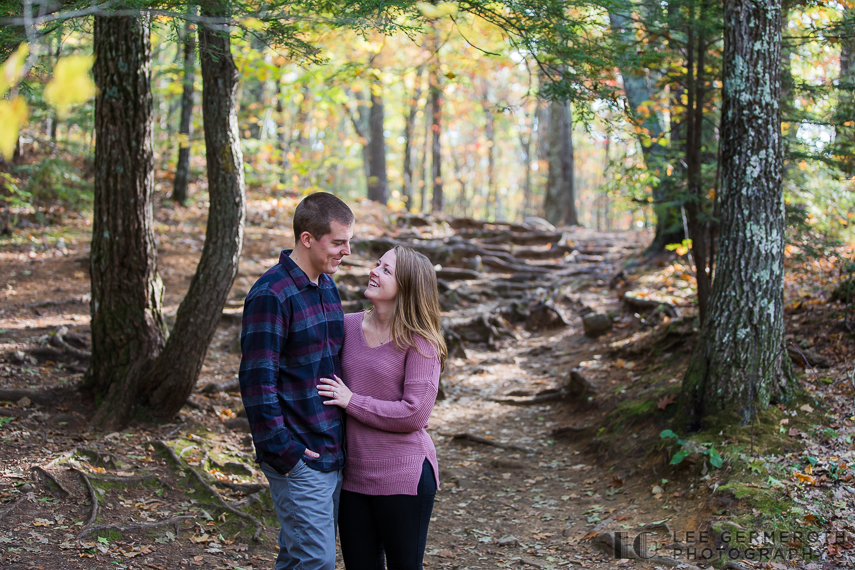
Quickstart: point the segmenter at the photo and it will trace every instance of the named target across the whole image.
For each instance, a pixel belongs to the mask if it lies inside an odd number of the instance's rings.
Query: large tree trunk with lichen
[[[725,44],[721,148],[722,164],[720,242],[708,318],[683,383],[681,407],[692,429],[702,428],[704,418],[723,413],[735,421],[748,422],[771,403],[788,399],[796,389],[784,345],[783,296],[784,246],[784,207],[782,193],[782,147],[779,103],[781,58],[781,0],[724,0]]]
[[[207,349],[214,335],[237,271],[242,242],[245,209],[243,164],[235,109],[238,72],[230,53],[230,39],[227,32],[215,31],[204,25],[199,25],[199,41],[203,88],[202,101],[210,204],[203,252],[187,293],[178,310],[175,323],[166,346],[147,376],[143,387],[147,402],[155,416],[169,419],[180,410],[194,388],[202,367]],[[210,19],[227,18],[229,4],[223,0],[212,0],[202,5],[201,15]]]
[[[95,105],[95,128],[96,136],[92,243],[90,256],[92,355],[87,376],[89,385],[101,402],[93,423],[100,428],[111,428],[126,422],[137,400],[139,381],[149,364],[162,350],[165,340],[165,328],[161,314],[162,285],[157,273],[152,209],[153,167],[151,119],[152,114],[150,23],[148,17],[112,17],[96,16],[94,26],[94,77],[98,90]]]

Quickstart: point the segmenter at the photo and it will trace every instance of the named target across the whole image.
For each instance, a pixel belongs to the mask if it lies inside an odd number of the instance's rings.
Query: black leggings
[[[421,570],[426,544],[426,539],[436,491],[436,484],[431,464],[425,459],[416,495],[401,495],[375,496],[341,490],[339,511],[339,533],[344,562],[347,570],[385,570],[384,551],[389,570]]]

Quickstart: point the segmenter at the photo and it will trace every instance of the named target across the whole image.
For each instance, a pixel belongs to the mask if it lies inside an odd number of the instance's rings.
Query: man
[[[316,388],[320,377],[342,376],[339,354],[343,339],[343,314],[339,293],[330,275],[336,272],[344,256],[349,255],[354,217],[348,206],[332,194],[316,193],[304,198],[294,212],[295,249],[281,252],[278,264],[269,270],[254,284],[245,301],[241,337],[242,356],[239,375],[242,398],[250,425],[258,461],[270,484],[271,494],[281,526],[276,570],[333,570],[335,562],[335,528],[342,469],[345,463],[343,414],[340,407],[323,405]]]

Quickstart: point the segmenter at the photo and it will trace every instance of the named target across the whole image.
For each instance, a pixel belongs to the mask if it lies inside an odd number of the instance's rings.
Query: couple
[[[434,269],[426,257],[400,245],[385,253],[370,272],[365,296],[374,306],[368,311],[344,316],[337,288],[331,277],[350,250],[354,217],[348,206],[330,193],[315,193],[304,198],[294,213],[295,249],[281,252],[279,263],[265,273],[252,288],[245,301],[241,339],[240,388],[260,466],[266,477],[281,526],[276,570],[333,570],[335,563],[335,527],[337,519],[345,568],[378,570],[385,567],[384,555],[390,569],[421,569],[434,497],[439,483],[435,448],[425,429],[438,391],[439,376],[447,353],[441,330],[437,285]]]

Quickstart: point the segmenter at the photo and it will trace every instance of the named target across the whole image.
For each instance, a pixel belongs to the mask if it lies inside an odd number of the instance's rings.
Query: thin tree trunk
[[[190,139],[192,135],[192,123],[194,100],[195,60],[196,44],[194,26],[188,19],[184,27],[183,88],[181,102],[181,111],[179,131],[179,150],[172,196],[172,200],[183,205],[187,202],[188,195],[190,156]],[[195,8],[191,8],[191,15],[195,14]]]
[[[236,92],[239,75],[231,55],[229,34],[199,25],[200,58],[203,86],[202,101],[210,204],[203,251],[188,291],[177,312],[176,321],[165,348],[148,376],[145,388],[149,395],[148,401],[154,414],[162,418],[171,418],[182,408],[196,383],[209,345],[215,333],[229,292],[236,276],[241,248],[245,215],[243,164],[236,113]],[[228,0],[210,0],[201,6],[201,15],[212,19],[228,17]]]
[[[565,102],[563,111],[564,117],[561,127],[561,135],[562,145],[561,160],[562,176],[564,187],[562,202],[563,224],[568,225],[579,225],[576,207],[576,195],[574,170],[575,162],[572,134],[572,110],[569,102]]]
[[[59,119],[55,109],[49,116],[50,127],[48,132],[51,141],[55,143],[57,140],[57,131]],[[54,54],[54,63],[56,64],[59,60],[61,56],[62,44],[62,28],[61,26],[57,34],[57,43]]]
[[[95,104],[95,141],[93,227],[90,260],[92,353],[87,381],[101,401],[93,422],[97,428],[111,429],[128,422],[137,401],[139,381],[147,366],[163,349],[166,331],[161,312],[162,284],[156,270],[156,250],[153,228],[153,165],[150,21],[147,16],[121,17],[96,16],[94,24],[94,78],[98,91]]]
[[[429,171],[428,164],[430,154],[429,150],[431,146],[431,138],[433,119],[432,103],[430,99],[426,103],[424,114],[425,114],[425,127],[424,140],[422,146],[420,188],[420,212],[424,213],[428,211],[429,206],[428,195],[428,175]]]
[[[289,136],[285,121],[285,91],[282,80],[282,66],[278,67],[277,82],[276,110],[277,124],[277,142],[280,155],[280,166],[282,170],[280,178],[280,183],[285,184],[287,180],[289,162],[287,157]]]
[[[843,21],[843,33],[840,39],[840,71],[838,85],[839,96],[835,130],[835,139],[836,155],[842,159],[843,170],[847,177],[855,177],[855,6],[850,3],[844,4]]]
[[[369,139],[367,147],[367,151],[369,169],[368,184],[368,199],[385,205],[388,199],[386,161],[386,152],[384,128],[384,106],[382,96],[382,83],[372,75],[371,92],[371,105],[369,115]]]
[[[521,131],[519,134],[519,140],[523,156],[523,169],[524,173],[523,194],[523,204],[522,219],[528,218],[531,207],[532,193],[532,159],[531,155],[533,134],[531,127],[526,135]]]
[[[442,91],[440,83],[438,62],[432,66],[430,77],[430,87],[432,118],[431,129],[432,133],[431,150],[432,196],[432,211],[440,213],[443,209],[443,188],[441,150],[442,116]]]
[[[639,141],[646,166],[660,178],[660,183],[653,186],[654,212],[656,216],[656,231],[653,241],[648,249],[653,253],[664,250],[665,245],[682,241],[683,237],[679,205],[675,205],[673,181],[667,174],[668,149],[658,144],[644,144],[644,137],[640,136]],[[620,58],[619,67],[627,100],[628,114],[650,139],[658,140],[663,136],[664,130],[658,113],[651,112],[643,121],[639,115],[638,110],[644,102],[654,100],[653,90],[648,77],[634,70],[629,55]],[[626,54],[635,54],[635,30],[630,13],[613,9],[609,11],[610,26],[612,31],[626,48]]]
[[[733,421],[749,422],[772,402],[787,400],[797,389],[784,348],[783,293],[784,247],[784,212],[782,190],[782,146],[780,126],[781,0],[758,3],[747,0],[724,0],[725,37],[721,151],[722,170],[720,243],[717,254],[715,278],[707,320],[683,383],[681,408],[691,428],[702,428],[704,418],[719,414]]]
[[[415,87],[412,96],[409,101],[409,110],[405,120],[405,125],[404,134],[405,144],[403,154],[403,165],[402,169],[403,179],[402,194],[405,205],[408,210],[413,207],[413,199],[414,195],[413,186],[413,155],[415,146],[413,142],[415,126],[415,122],[418,114],[419,104],[422,88],[422,76],[424,69],[424,64],[416,70]]]
[[[687,114],[686,121],[687,129],[686,152],[688,194],[685,204],[688,232],[692,242],[692,251],[696,269],[697,291],[700,323],[702,327],[706,319],[711,283],[710,275],[707,271],[707,224],[703,212],[703,205],[706,201],[701,186],[701,175],[704,91],[705,34],[703,25],[698,23],[693,2],[689,6],[689,15],[687,41]],[[701,2],[700,15],[705,14],[706,2]],[[697,52],[697,66],[695,66],[695,52]],[[697,38],[695,27],[699,27]]]
[[[495,180],[495,119],[489,98],[489,87],[485,85],[483,91],[481,104],[485,117],[485,124],[484,135],[486,139],[488,157],[487,170],[487,209],[485,212],[485,218],[489,220],[491,214],[494,221],[499,219],[499,213],[500,205]]]

